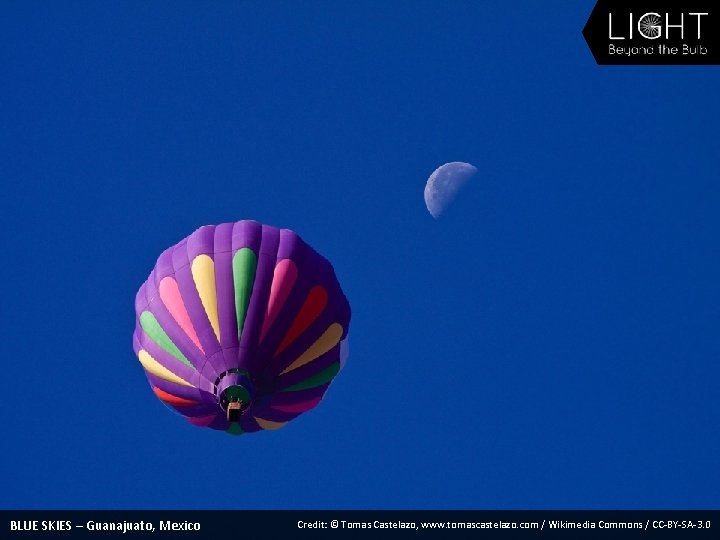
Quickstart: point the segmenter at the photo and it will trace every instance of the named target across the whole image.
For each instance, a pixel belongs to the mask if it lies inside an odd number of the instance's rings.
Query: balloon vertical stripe
[[[191,368],[196,368],[177,347],[157,321],[155,315],[148,311],[144,311],[140,317],[140,323],[142,328],[151,340],[164,350]]]
[[[187,406],[196,405],[199,403],[194,400],[190,400],[168,393],[157,387],[153,387],[154,392],[158,398],[167,403],[174,406]]]
[[[203,427],[208,425],[217,417],[213,414],[213,415],[198,417],[185,417],[189,422],[194,425]]]
[[[318,405],[322,398],[322,396],[317,396],[309,400],[295,403],[272,405],[272,408],[282,412],[288,412],[286,413],[296,414],[304,412]]]
[[[162,300],[170,313],[181,328],[198,348],[203,354],[204,351],[181,296],[177,282],[172,277],[164,277],[159,284],[159,293]]]
[[[259,426],[264,430],[276,430],[281,428],[285,426],[286,422],[275,422],[256,417],[255,419]]]
[[[241,435],[245,433],[242,429],[239,424],[235,423],[233,423],[229,425],[229,426],[226,430],[227,433],[233,435]]]
[[[282,390],[282,392],[290,392],[303,390],[317,387],[329,383],[337,374],[340,370],[340,362],[335,362],[326,368],[312,376]]]
[[[215,278],[214,269],[214,261],[207,255],[199,255],[193,260],[191,268],[193,278],[204,309],[216,337],[220,342],[220,336],[218,316]]]
[[[287,334],[273,356],[276,357],[281,353],[301,335],[320,315],[326,306],[328,299],[327,291],[321,286],[315,286],[310,291],[304,303]]]
[[[138,358],[144,369],[151,374],[167,381],[186,386],[194,387],[192,384],[181,378],[173,373],[154,359],[148,352],[142,349],[138,353]]]
[[[263,341],[267,332],[274,322],[281,311],[295,283],[298,273],[297,265],[291,259],[283,259],[276,265],[275,269],[265,318],[261,332],[260,341]]]
[[[254,281],[257,264],[257,256],[250,248],[242,248],[235,253],[232,263],[235,294],[235,301],[238,335],[239,339],[242,333]]]
[[[329,351],[339,343],[342,336],[343,330],[342,326],[337,323],[333,323],[305,352],[281,372],[281,375],[298,368],[308,363]]]

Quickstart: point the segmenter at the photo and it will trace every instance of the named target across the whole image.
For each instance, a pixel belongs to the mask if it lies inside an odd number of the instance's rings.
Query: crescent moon
[[[437,220],[456,197],[458,193],[472,176],[476,174],[477,168],[469,163],[461,162],[450,162],[439,167],[430,175],[425,186],[424,197],[427,208],[431,215]]]

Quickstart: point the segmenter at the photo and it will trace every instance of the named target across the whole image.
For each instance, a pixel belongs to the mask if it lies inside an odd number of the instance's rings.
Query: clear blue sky
[[[0,446],[1,508],[470,508],[719,508],[720,448],[718,385],[720,378],[720,177],[718,173],[720,73],[716,67],[597,67],[580,33],[594,2],[360,1],[67,2],[57,6],[24,0],[3,2],[0,30],[3,264],[2,338],[4,435]],[[134,296],[161,251],[202,225],[243,219],[291,228],[332,261],[353,309],[349,360],[320,405],[281,430],[238,437],[193,427],[167,410],[154,396],[133,353]],[[439,164],[455,160],[471,162],[480,170],[440,221],[433,220],[423,205],[424,181]]]

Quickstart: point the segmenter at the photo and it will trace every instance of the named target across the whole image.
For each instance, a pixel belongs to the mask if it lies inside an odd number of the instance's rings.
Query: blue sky
[[[36,2],[5,2],[0,23],[2,144],[3,334],[5,437],[0,449],[1,508],[260,508],[456,509],[535,508],[717,508],[720,504],[718,381],[720,377],[720,190],[717,164],[720,74],[714,67],[597,67],[580,33],[594,2],[375,2],[70,2],[58,7]],[[352,307],[350,358],[320,406],[278,431],[237,437],[193,427],[168,411],[154,396],[132,351],[134,296],[161,251],[202,225],[243,219],[291,228],[332,261]],[[444,217],[434,221],[422,202],[425,180],[436,167],[448,161],[470,161],[479,171]]]

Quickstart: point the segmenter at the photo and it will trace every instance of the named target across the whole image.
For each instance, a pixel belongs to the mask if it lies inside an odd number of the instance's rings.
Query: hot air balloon
[[[318,405],[346,358],[350,307],[330,263],[292,231],[248,221],[202,227],[160,255],[154,268],[136,295],[136,326],[133,339],[134,349],[152,389],[160,401],[195,425],[238,434],[280,428],[294,418]]]

